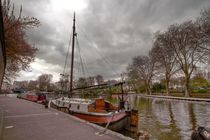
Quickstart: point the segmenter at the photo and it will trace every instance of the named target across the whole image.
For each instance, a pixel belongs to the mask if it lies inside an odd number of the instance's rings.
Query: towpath
[[[28,101],[20,99],[10,97],[2,96],[1,94],[0,99],[0,140],[122,140],[124,139],[129,140],[133,140],[118,133],[108,130],[105,134],[101,135],[97,134],[105,129],[104,128],[84,121],[76,118],[72,116],[56,110],[52,109],[45,109],[43,105],[38,104]]]

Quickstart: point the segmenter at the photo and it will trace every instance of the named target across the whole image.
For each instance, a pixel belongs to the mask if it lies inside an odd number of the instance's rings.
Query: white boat
[[[50,106],[57,109],[71,114],[79,118],[87,121],[93,123],[98,124],[102,126],[107,126],[105,125],[109,124],[108,128],[117,131],[124,129],[129,124],[130,118],[130,111],[120,110],[120,109],[109,102],[101,98],[94,99],[92,100],[88,99],[74,98],[61,97],[61,98],[53,100],[51,100]]]

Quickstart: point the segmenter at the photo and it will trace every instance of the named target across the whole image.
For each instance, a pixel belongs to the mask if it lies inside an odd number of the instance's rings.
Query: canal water
[[[208,103],[193,102],[185,101],[172,100],[162,99],[152,98],[154,99],[141,97],[134,95],[135,96],[130,96],[131,106],[136,109],[138,110],[139,119],[138,126],[138,130],[142,130],[147,131],[151,134],[150,140],[190,140],[190,137],[194,129],[195,131],[198,126],[210,127],[210,104]],[[135,135],[126,131],[121,132],[126,135],[137,139]]]
[[[138,110],[138,131],[143,130],[149,132],[151,136],[149,140],[190,140],[191,133],[199,126],[210,127],[210,103],[202,102],[195,102],[174,100],[155,98],[147,98],[135,95],[131,95],[126,98],[130,103],[131,108]],[[133,138],[138,139],[135,134],[128,131],[122,131],[121,133],[125,135]],[[115,97],[111,97],[105,98],[113,103],[117,104],[118,102],[117,96],[113,96]],[[16,97],[16,94],[6,95],[12,97]]]

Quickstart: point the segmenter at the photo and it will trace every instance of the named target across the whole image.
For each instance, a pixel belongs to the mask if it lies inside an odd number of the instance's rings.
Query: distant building
[[[28,81],[14,81],[13,84],[13,89],[17,89],[21,88],[25,89],[28,88]]]

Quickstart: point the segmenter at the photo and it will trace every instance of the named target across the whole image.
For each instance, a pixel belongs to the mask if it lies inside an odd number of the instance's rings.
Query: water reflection
[[[134,96],[131,96],[130,99],[133,107],[139,111],[139,124],[138,129],[141,130],[145,130],[149,131],[152,135],[151,139],[154,140],[189,140],[192,132],[194,130],[199,126],[206,126],[204,127],[210,126],[210,110],[209,106],[210,104],[206,103],[201,103],[181,101],[170,100],[158,99],[152,99]]]

